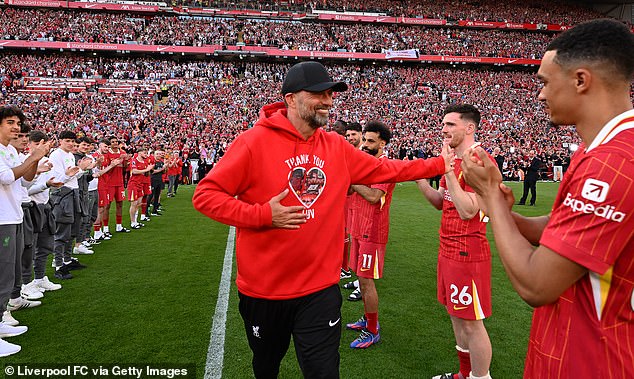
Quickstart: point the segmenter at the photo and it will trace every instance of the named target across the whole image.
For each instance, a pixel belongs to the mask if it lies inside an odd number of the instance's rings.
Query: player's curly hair
[[[609,19],[598,19],[581,23],[557,36],[548,46],[546,51],[556,51],[554,62],[565,68],[580,64],[592,64],[610,70],[610,77],[618,76],[614,79],[631,81],[634,74],[634,34],[621,22]]]
[[[363,132],[374,132],[379,134],[379,138],[385,141],[386,145],[390,143],[391,137],[392,135],[390,130],[385,123],[377,120],[368,121],[363,129]]]

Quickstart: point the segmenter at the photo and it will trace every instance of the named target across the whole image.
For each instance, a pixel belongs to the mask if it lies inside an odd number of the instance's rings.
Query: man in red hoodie
[[[282,87],[283,101],[263,106],[256,125],[235,139],[224,156],[199,184],[193,198],[195,208],[212,219],[238,227],[236,247],[239,307],[253,355],[253,370],[257,378],[276,377],[293,335],[299,366],[305,377],[339,378],[339,347],[341,332],[341,294],[338,287],[344,238],[344,205],[350,184],[368,184],[404,181],[436,176],[452,170],[454,155],[447,146],[440,157],[416,161],[380,160],[355,148],[334,132],[326,132],[321,128],[327,124],[334,91],[345,91],[349,87],[343,82],[333,82],[325,67],[317,62],[303,62],[290,67]]]

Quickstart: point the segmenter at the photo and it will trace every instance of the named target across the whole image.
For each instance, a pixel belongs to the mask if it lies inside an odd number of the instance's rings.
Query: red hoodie
[[[380,160],[355,148],[339,135],[319,128],[308,140],[304,139],[286,117],[286,109],[282,101],[264,106],[254,127],[237,137],[224,156],[213,169],[198,185],[193,198],[194,207],[200,212],[217,221],[237,227],[236,257],[238,270],[236,283],[240,292],[251,297],[271,299],[288,299],[301,297],[321,290],[339,282],[340,269],[344,238],[344,205],[349,184],[367,184],[406,181],[444,174],[444,162],[442,156],[426,160],[402,161],[384,159]],[[297,230],[272,228],[272,215],[269,200],[288,188],[291,192],[280,202],[286,206],[303,205],[308,221]]]

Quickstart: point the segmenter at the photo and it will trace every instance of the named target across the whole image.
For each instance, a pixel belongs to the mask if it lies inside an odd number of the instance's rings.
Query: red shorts
[[[144,182],[142,186],[143,190],[143,196],[147,196],[152,194],[152,190],[151,183]]]
[[[439,255],[437,269],[437,291],[438,301],[444,305],[450,315],[467,320],[480,320],[491,316],[491,260],[472,262],[461,262]]]
[[[101,207],[106,207],[107,205],[111,203],[112,199],[110,196],[109,190],[108,186],[103,188],[98,188],[98,207],[103,208]]]
[[[371,279],[378,279],[382,277],[383,271],[385,251],[386,244],[373,243],[360,240],[351,236],[350,241],[350,255],[349,266],[354,270],[358,277],[361,277]]]
[[[110,197],[110,202],[114,201],[119,202],[121,202],[126,198],[125,193],[125,188],[122,186],[109,186],[108,189],[108,193]]]
[[[127,189],[128,193],[128,200],[131,201],[135,201],[142,198],[144,195],[145,184],[140,182],[133,181],[129,181]]]

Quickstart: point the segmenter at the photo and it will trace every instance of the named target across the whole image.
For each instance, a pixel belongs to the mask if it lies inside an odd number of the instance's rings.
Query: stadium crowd
[[[512,0],[503,2],[488,0],[473,2],[461,2],[448,0],[434,1],[381,0],[369,2],[358,0],[281,1],[238,1],[172,0],[171,4],[175,6],[182,5],[226,9],[251,9],[258,10],[310,12],[316,10],[321,10],[343,12],[359,12],[378,13],[392,16],[419,17],[437,19],[491,21],[526,23],[547,23],[565,25],[570,25],[602,16],[597,12],[571,4],[541,0],[524,1],[520,0]]]
[[[129,143],[159,143],[167,147],[198,154],[202,151],[211,167],[218,155],[206,151],[224,151],[237,134],[253,125],[261,105],[278,99],[277,89],[287,66],[282,64],[187,61],[180,62],[149,59],[128,59],[91,57],[19,55],[10,54],[0,58],[2,102],[20,104],[30,116],[34,126],[51,134],[67,126],[96,139],[115,134]],[[346,66],[333,66],[333,72],[357,90],[338,94],[333,111],[333,118],[347,121],[384,120],[394,131],[391,153],[401,159],[422,157],[436,154],[441,139],[439,131],[441,109],[447,104],[453,102],[473,103],[483,110],[483,120],[479,138],[490,150],[498,146],[505,157],[507,177],[519,179],[517,172],[524,165],[525,155],[532,148],[545,155],[544,163],[552,156],[570,156],[568,145],[578,143],[571,128],[555,128],[549,126],[542,108],[535,99],[539,84],[532,73],[497,71],[410,67],[386,65]],[[120,94],[91,91],[68,93],[62,90],[47,94],[31,94],[17,90],[27,86],[29,75],[58,77],[166,78],[184,79],[172,85],[166,98],[158,102],[147,90]],[[155,78],[151,83],[160,84]]]
[[[82,17],[78,17],[76,12],[51,10],[4,8],[0,16],[0,37],[4,39],[76,42],[123,43],[188,46],[244,44],[248,46],[273,47],[288,50],[341,51],[379,53],[391,50],[419,49],[420,54],[523,58],[540,59],[542,47],[552,38],[551,34],[504,31],[476,30],[460,28],[435,28],[415,26],[321,23],[308,23],[295,21],[241,20],[222,18],[199,18],[168,16],[140,17],[132,14],[82,13]]]

